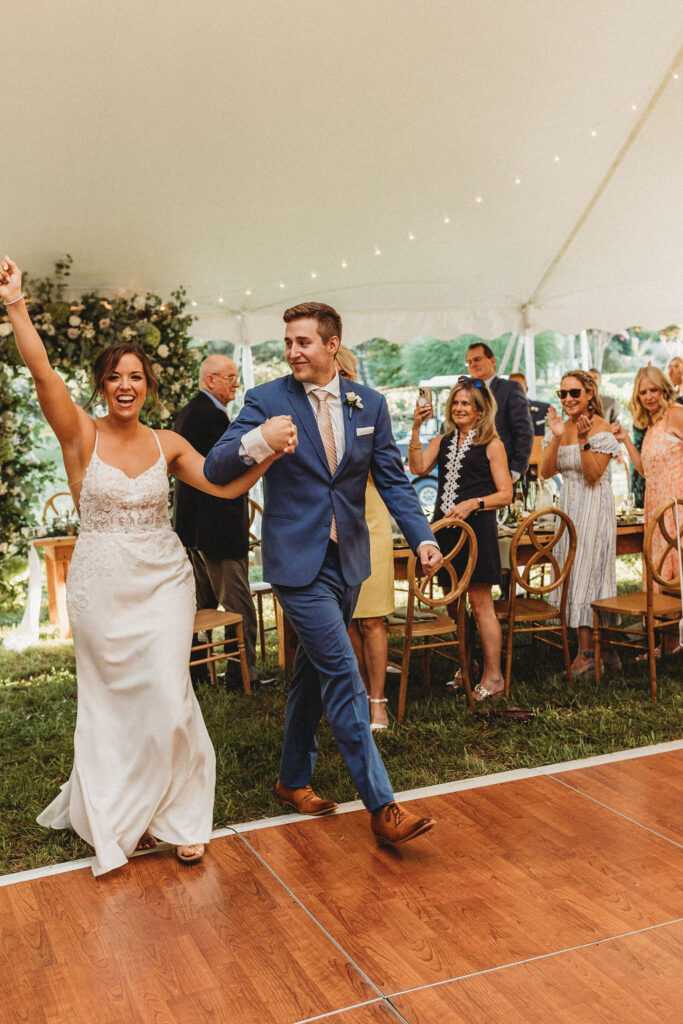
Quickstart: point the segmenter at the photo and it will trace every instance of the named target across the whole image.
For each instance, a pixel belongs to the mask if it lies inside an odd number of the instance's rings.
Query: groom
[[[258,424],[277,414],[290,415],[298,430],[299,444],[293,457],[273,463],[265,475],[265,504],[262,523],[263,573],[300,638],[286,714],[284,741],[276,797],[302,814],[320,815],[335,810],[336,802],[318,797],[309,785],[317,758],[316,732],[323,710],[364,804],[371,813],[371,829],[380,842],[396,845],[417,837],[435,825],[433,819],[417,817],[398,805],[370,730],[367,696],[347,632],[361,584],[370,574],[369,537],[364,515],[366,485],[370,471],[380,494],[430,576],[439,568],[442,558],[413,489],[407,480],[393,436],[385,398],[375,391],[340,378],[334,363],[343,330],[339,313],[324,303],[308,302],[286,310],[285,354],[292,374],[252,389],[246,394],[244,408],[210,452],[205,463],[205,476],[214,483],[226,483],[243,473],[245,465],[262,461],[271,453]]]

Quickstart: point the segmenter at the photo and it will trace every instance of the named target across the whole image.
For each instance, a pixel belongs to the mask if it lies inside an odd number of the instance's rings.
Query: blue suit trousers
[[[299,641],[286,713],[284,741],[279,778],[289,788],[299,788],[310,782],[318,755],[316,733],[323,711],[327,716],[333,735],[363,802],[372,813],[395,799],[387,773],[370,731],[367,695],[347,632],[361,587],[347,587],[342,576],[337,545],[330,542],[322,567],[313,582],[304,587],[272,586],[277,598],[299,637]]]

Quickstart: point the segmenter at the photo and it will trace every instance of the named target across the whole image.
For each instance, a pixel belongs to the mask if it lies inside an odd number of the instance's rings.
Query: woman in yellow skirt
[[[366,493],[366,519],[370,539],[371,575],[362,585],[354,616],[349,628],[349,634],[357,659],[360,673],[369,696],[371,731],[380,731],[388,727],[387,700],[384,695],[388,654],[386,629],[384,617],[394,612],[394,576],[392,531],[389,513],[369,475]],[[357,366],[355,357],[351,351],[341,346],[337,353],[336,361],[340,375],[355,381],[357,377]]]

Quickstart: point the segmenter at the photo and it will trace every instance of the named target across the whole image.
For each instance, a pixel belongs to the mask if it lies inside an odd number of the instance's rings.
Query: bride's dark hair
[[[152,408],[158,404],[158,382],[155,376],[148,356],[140,347],[131,344],[121,343],[106,348],[101,352],[94,363],[93,372],[94,384],[93,391],[85,406],[86,410],[90,408],[104,392],[103,382],[109,374],[115,370],[121,358],[127,354],[132,354],[140,360],[146,381],[148,392],[152,398]]]

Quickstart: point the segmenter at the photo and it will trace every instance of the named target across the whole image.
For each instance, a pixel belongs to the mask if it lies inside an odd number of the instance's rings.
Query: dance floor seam
[[[557,783],[569,789],[573,792],[591,801],[606,810],[622,818],[632,824],[647,831],[653,835],[670,843],[680,849],[682,849],[683,845],[667,835],[628,815],[616,808],[602,801],[565,781],[564,779],[549,775],[548,778]]]

